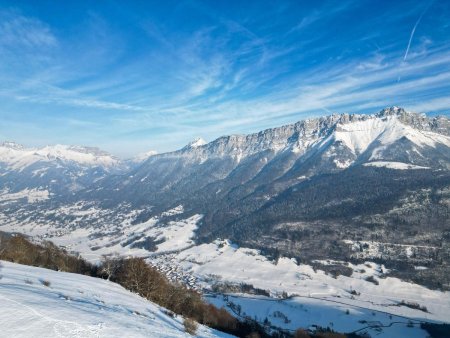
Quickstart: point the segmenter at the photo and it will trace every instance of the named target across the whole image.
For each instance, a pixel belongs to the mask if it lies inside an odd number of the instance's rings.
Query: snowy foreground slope
[[[162,308],[126,290],[117,284],[105,280],[69,273],[60,272],[1,261],[0,282],[0,337],[157,337],[190,337],[184,331],[183,318],[179,316],[172,318],[165,314]],[[199,325],[197,337],[232,337]],[[49,286],[43,285],[46,281],[50,282]]]

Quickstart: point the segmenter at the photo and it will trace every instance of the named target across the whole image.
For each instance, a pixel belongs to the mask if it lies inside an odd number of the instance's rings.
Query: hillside
[[[166,310],[126,290],[117,284],[101,279],[70,273],[60,272],[1,261],[0,276],[0,321],[1,331],[0,336],[9,337],[141,337],[191,337],[184,330],[182,317],[178,316],[174,318],[168,316]],[[197,332],[197,337],[232,337],[226,334],[210,329],[200,325]]]

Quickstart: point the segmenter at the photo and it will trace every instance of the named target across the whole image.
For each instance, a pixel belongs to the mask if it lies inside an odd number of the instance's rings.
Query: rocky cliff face
[[[325,117],[304,120],[296,123],[266,130],[257,133],[246,135],[233,135],[221,137],[207,144],[201,143],[194,147],[187,146],[178,151],[159,155],[159,157],[191,157],[193,161],[202,161],[213,158],[231,157],[239,161],[247,157],[263,151],[272,151],[276,152],[289,150],[299,153],[303,153],[312,145],[320,141],[330,141],[325,138],[339,132],[348,131],[360,143],[364,142],[368,143],[365,148],[384,132],[398,132],[397,138],[404,136],[406,131],[399,130],[398,125],[407,126],[418,132],[430,132],[446,136],[450,135],[450,120],[446,117],[440,117],[428,118],[425,114],[411,113],[397,107],[390,107],[374,115],[344,114],[336,114]],[[364,132],[370,133],[370,135],[358,135]],[[432,139],[432,135],[426,135]],[[441,138],[438,143],[445,139]],[[157,156],[152,160],[157,160]],[[412,140],[419,142],[421,140]]]

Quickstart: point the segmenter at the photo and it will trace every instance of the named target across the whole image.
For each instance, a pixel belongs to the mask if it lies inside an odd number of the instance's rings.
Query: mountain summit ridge
[[[160,154],[149,160],[154,161],[159,158],[182,157],[200,163],[212,158],[232,157],[237,163],[248,157],[264,151],[272,151],[277,153],[281,151],[291,151],[295,153],[304,153],[313,147],[321,149],[334,142],[340,143],[334,146],[347,148],[356,156],[360,155],[376,142],[384,145],[393,143],[404,137],[416,145],[434,147],[435,144],[443,143],[450,147],[450,122],[449,118],[440,116],[431,118],[424,114],[409,112],[399,107],[386,108],[375,114],[334,114],[322,117],[306,119],[295,123],[267,129],[256,133],[246,134],[234,134],[220,137],[208,143],[185,147],[179,150]],[[348,138],[344,133],[356,135]]]

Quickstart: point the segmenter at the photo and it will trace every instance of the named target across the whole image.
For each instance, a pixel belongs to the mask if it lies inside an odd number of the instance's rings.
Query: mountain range
[[[440,285],[450,285],[448,279],[450,256],[450,119],[445,116],[428,117],[423,114],[408,112],[398,107],[390,107],[372,115],[358,114],[337,114],[305,120],[252,134],[224,136],[208,143],[198,138],[178,151],[160,154],[150,153],[136,161],[122,161],[97,149],[68,146],[57,146],[38,149],[24,149],[13,143],[4,143],[0,148],[0,180],[3,190],[0,196],[4,217],[14,218],[15,222],[57,222],[60,227],[82,228],[104,222],[115,226],[124,220],[118,216],[133,212],[132,224],[144,222],[166,211],[181,205],[181,212],[170,216],[174,219],[203,215],[195,234],[196,243],[207,243],[219,238],[228,238],[238,244],[260,249],[271,255],[283,254],[309,261],[327,258],[346,260],[367,257],[388,260],[393,264],[413,260],[429,264],[431,268],[422,273],[424,279],[432,281],[438,272]],[[98,213],[98,218],[80,218],[75,224],[69,214],[48,211],[81,204],[85,210],[94,207],[108,212]],[[386,244],[375,254],[364,249],[367,241]],[[412,245],[419,248],[410,256],[401,250],[401,245]],[[147,248],[155,247],[154,238],[147,237]],[[355,243],[360,246],[360,252],[355,252]]]

